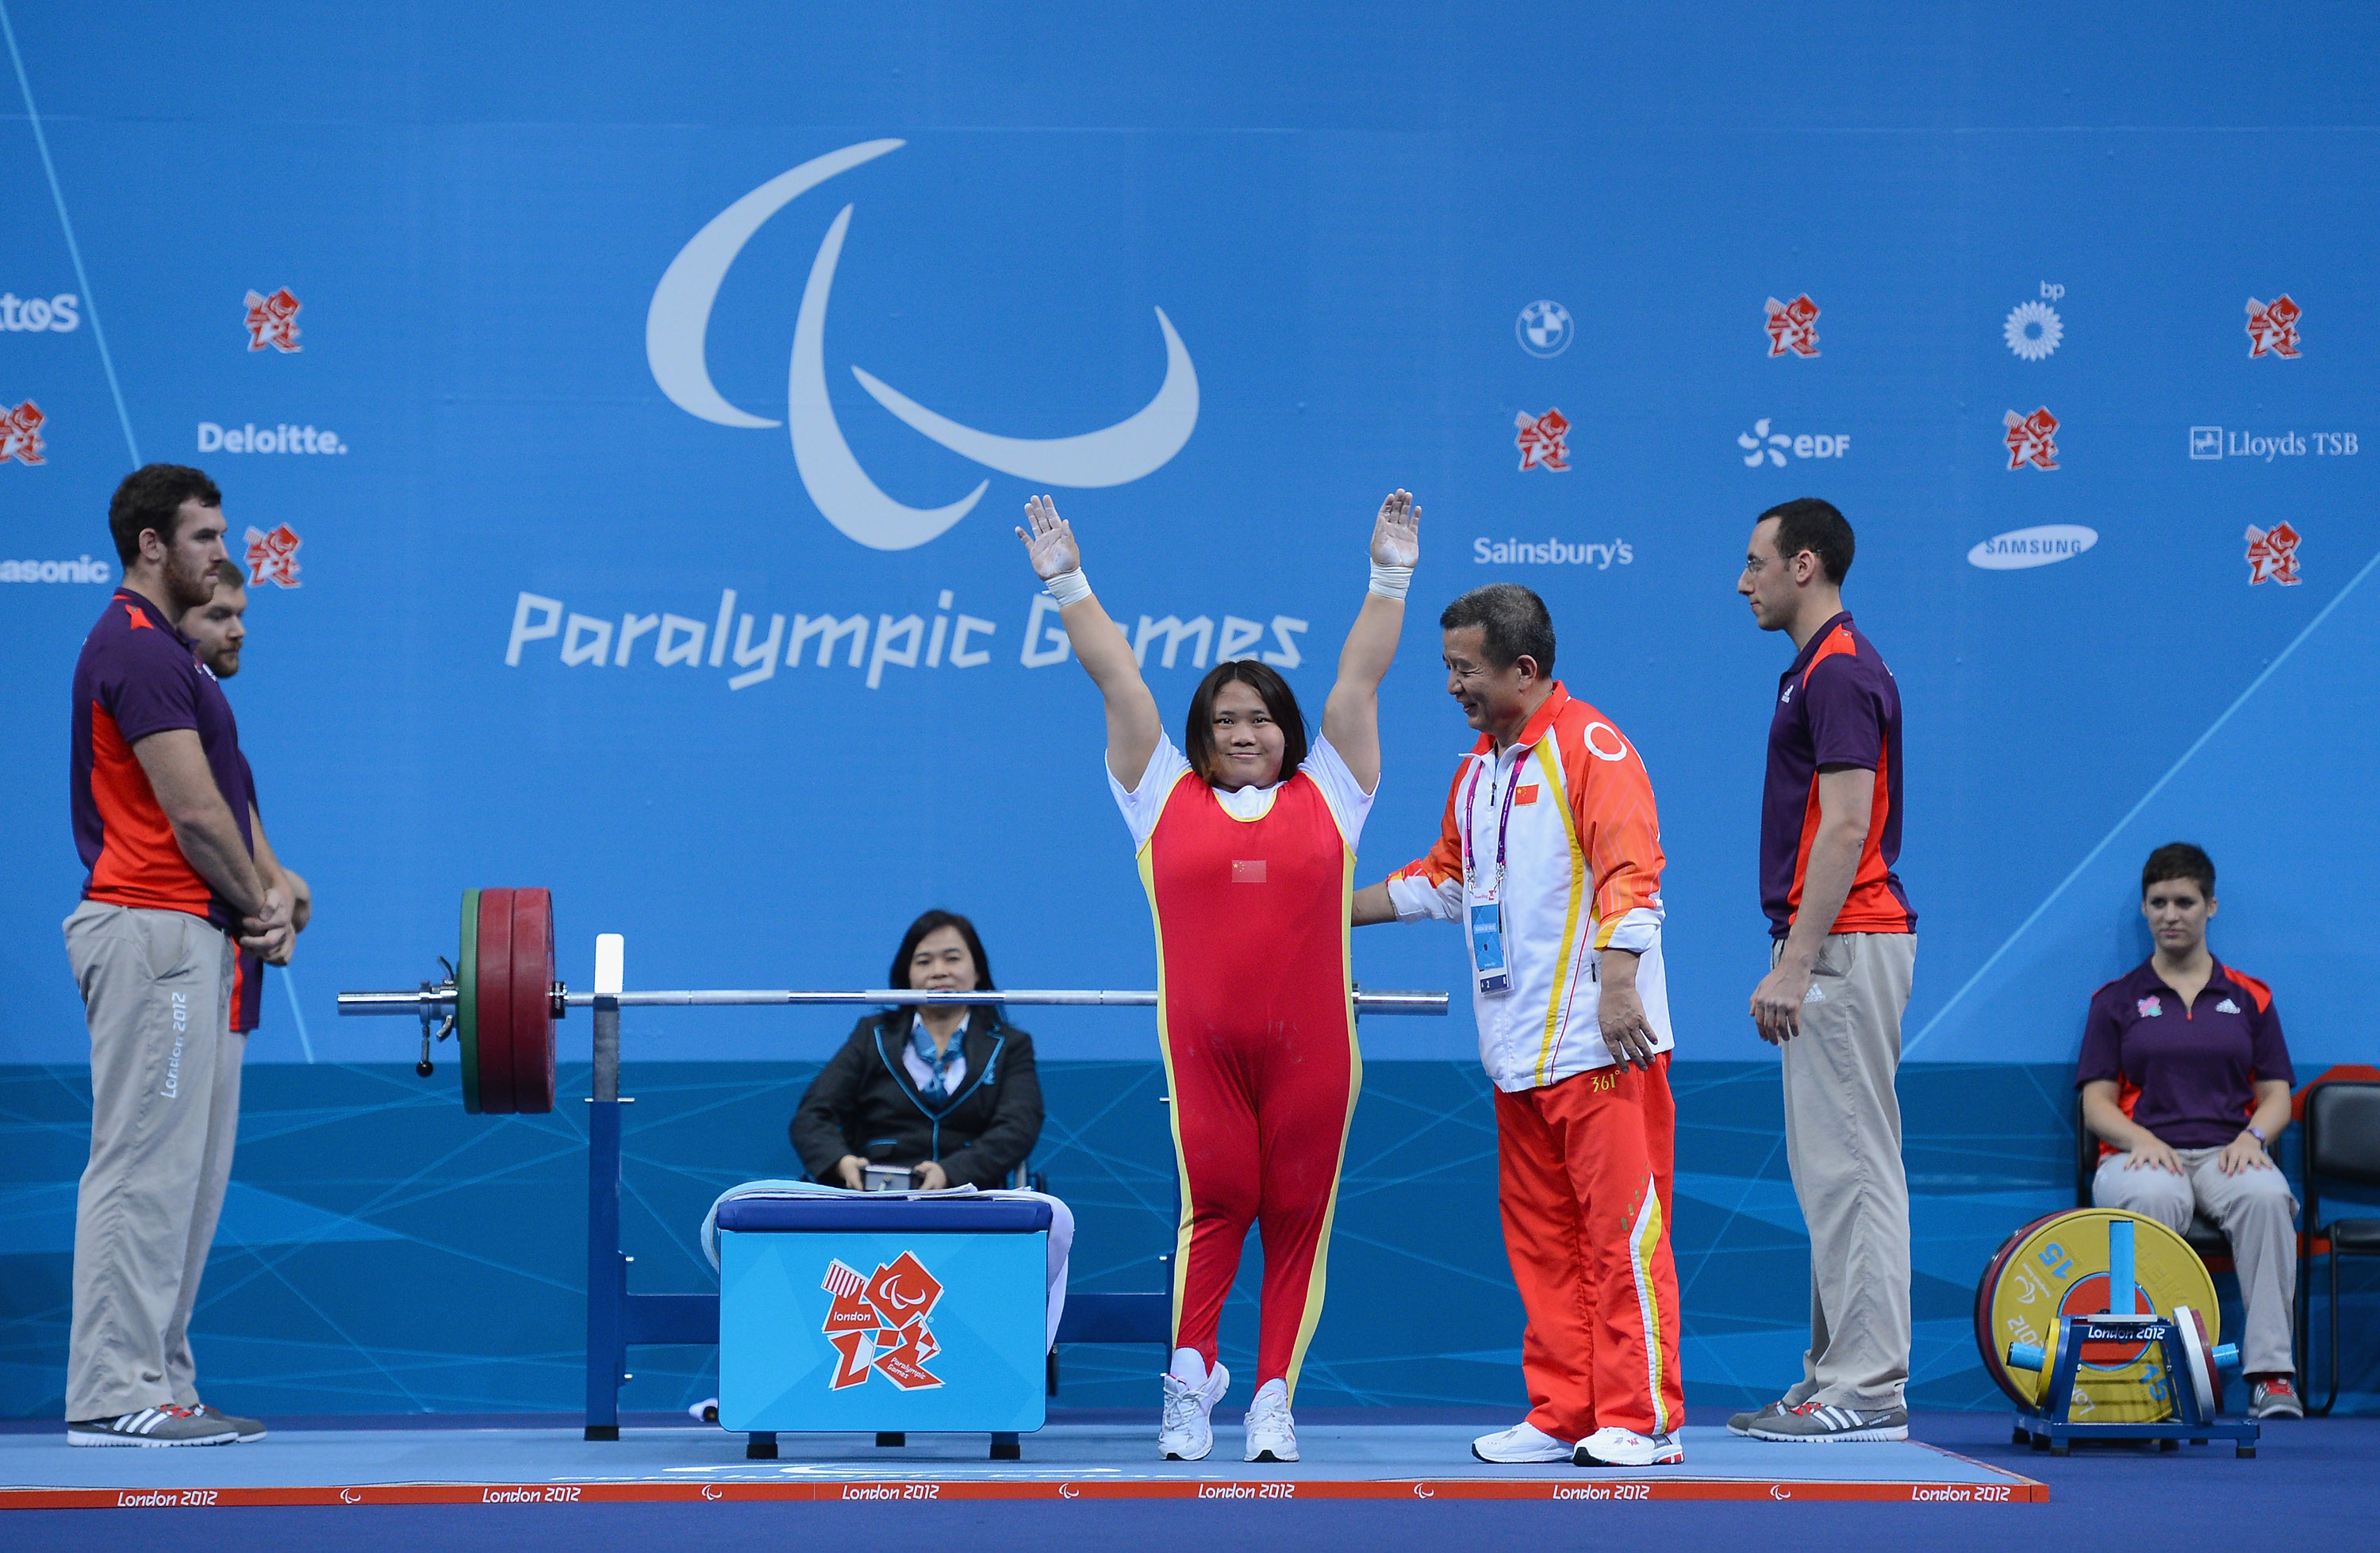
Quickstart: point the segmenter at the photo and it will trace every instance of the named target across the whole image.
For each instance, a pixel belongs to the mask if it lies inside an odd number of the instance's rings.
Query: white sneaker
[[[1499,1433],[1481,1437],[1473,1442],[1472,1452],[1480,1461],[1497,1463],[1566,1462],[1572,1460],[1573,1445],[1549,1436],[1525,1421]]]
[[[1640,1466],[1680,1463],[1683,1459],[1682,1444],[1676,1431],[1649,1437],[1621,1427],[1609,1426],[1599,1429],[1577,1445],[1572,1460],[1579,1466]]]
[[[1299,1459],[1285,1381],[1277,1377],[1261,1385],[1245,1416],[1246,1441],[1244,1461],[1295,1462]]]
[[[1169,1373],[1162,1377],[1164,1395],[1159,1440],[1161,1457],[1167,1460],[1203,1461],[1211,1451],[1212,1438],[1209,1413],[1229,1386],[1229,1370],[1219,1363],[1212,1366],[1203,1383],[1193,1387]]]

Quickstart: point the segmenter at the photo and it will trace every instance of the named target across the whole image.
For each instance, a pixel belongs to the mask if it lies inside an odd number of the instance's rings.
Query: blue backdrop
[[[2356,988],[2380,968],[2353,905],[2379,855],[2359,797],[2380,728],[2374,181],[2379,17],[2355,6],[2177,7],[2118,29],[2047,6],[1609,8],[842,6],[617,8],[598,26],[563,6],[11,5],[0,178],[0,804],[18,827],[0,908],[0,1062],[70,1066],[87,1049],[56,930],[80,883],[63,803],[67,674],[113,575],[104,502],[137,460],[197,462],[222,482],[237,549],[257,541],[248,666],[231,687],[278,851],[313,880],[321,913],[251,1050],[258,1062],[405,1058],[409,1029],[331,1017],[337,988],[405,985],[433,969],[465,884],[547,883],[557,892],[564,977],[586,983],[597,930],[626,933],[630,985],[865,985],[922,905],[970,912],[1009,985],[1150,985],[1148,917],[1100,774],[1096,696],[1050,644],[1012,526],[1028,491],[1053,488],[1171,717],[1219,652],[1268,652],[1316,710],[1361,591],[1370,512],[1399,483],[1426,508],[1415,622],[1382,700],[1387,773],[1363,848],[1369,879],[1427,845],[1465,730],[1443,695],[1430,614],[1464,587],[1512,578],[1545,593],[1562,634],[1558,673],[1641,746],[1663,806],[1670,993],[1682,1062],[1765,1060],[1742,1011],[1766,953],[1753,877],[1762,736],[1789,643],[1756,631],[1731,588],[1753,516],[1787,496],[1827,495],[1861,533],[1847,600],[1897,671],[1908,711],[1905,880],[1921,917],[1912,1059],[2050,1066],[2070,1061],[2089,989],[2144,954],[2134,878],[2152,844],[2187,835],[2221,866],[2217,952],[2275,985],[2301,1075],[2373,1052]],[[823,1057],[844,1025],[825,1017],[688,1014],[639,1025],[635,1057],[785,1062]],[[1461,988],[1457,936],[1415,928],[1358,935],[1366,983]],[[1033,1022],[1052,1058],[1148,1060],[1148,1020],[1050,1012]],[[1474,1038],[1463,1007],[1447,1022],[1366,1021],[1369,1057],[1463,1061]]]

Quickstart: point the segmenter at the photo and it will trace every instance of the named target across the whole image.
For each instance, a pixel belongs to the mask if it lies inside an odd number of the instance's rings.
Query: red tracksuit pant
[[[1528,1421],[1553,1438],[1573,1442],[1609,1426],[1650,1436],[1677,1429],[1684,1421],[1679,1361],[1678,1289],[1669,1234],[1675,1112],[1663,1053],[1650,1070],[1595,1069],[1545,1087],[1496,1095],[1500,1213],[1511,1266],[1527,1315],[1522,1365],[1532,1407]]]

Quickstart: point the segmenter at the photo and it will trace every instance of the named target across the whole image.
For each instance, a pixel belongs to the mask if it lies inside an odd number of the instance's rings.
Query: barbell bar
[[[422,1028],[422,1050],[416,1071],[429,1076],[432,1040],[457,1037],[466,1110],[471,1113],[550,1112],[553,1102],[554,1025],[572,1008],[596,1009],[599,1029],[609,1013],[625,1008],[768,1006],[1004,1006],[1153,1007],[1160,1000],[1154,990],[1045,989],[946,991],[898,989],[843,990],[752,989],[629,990],[618,988],[619,940],[608,934],[598,940],[598,986],[609,990],[572,991],[553,975],[552,899],[546,889],[471,889],[463,892],[458,956],[439,982],[423,981],[413,990],[342,991],[336,999],[339,1014],[417,1017]],[[1449,1001],[1445,992],[1356,990],[1351,995],[1354,1013],[1390,1015],[1445,1015]]]

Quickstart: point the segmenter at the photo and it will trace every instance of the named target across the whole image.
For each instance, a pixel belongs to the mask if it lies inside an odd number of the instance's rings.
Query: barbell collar
[[[889,1006],[1052,1006],[1151,1007],[1159,1001],[1154,991],[1078,989],[955,992],[886,989],[838,991],[714,989],[629,991],[609,994],[567,991],[557,984],[553,1001],[561,1007],[594,1008],[600,1004],[623,1008],[674,1007],[856,1005]],[[454,1011],[457,991],[450,986],[403,991],[348,991],[338,993],[337,1007],[341,1015],[392,1015],[418,1017]],[[1357,990],[1353,999],[1355,1013],[1386,1015],[1443,1015],[1448,1013],[1449,996],[1443,992]]]

